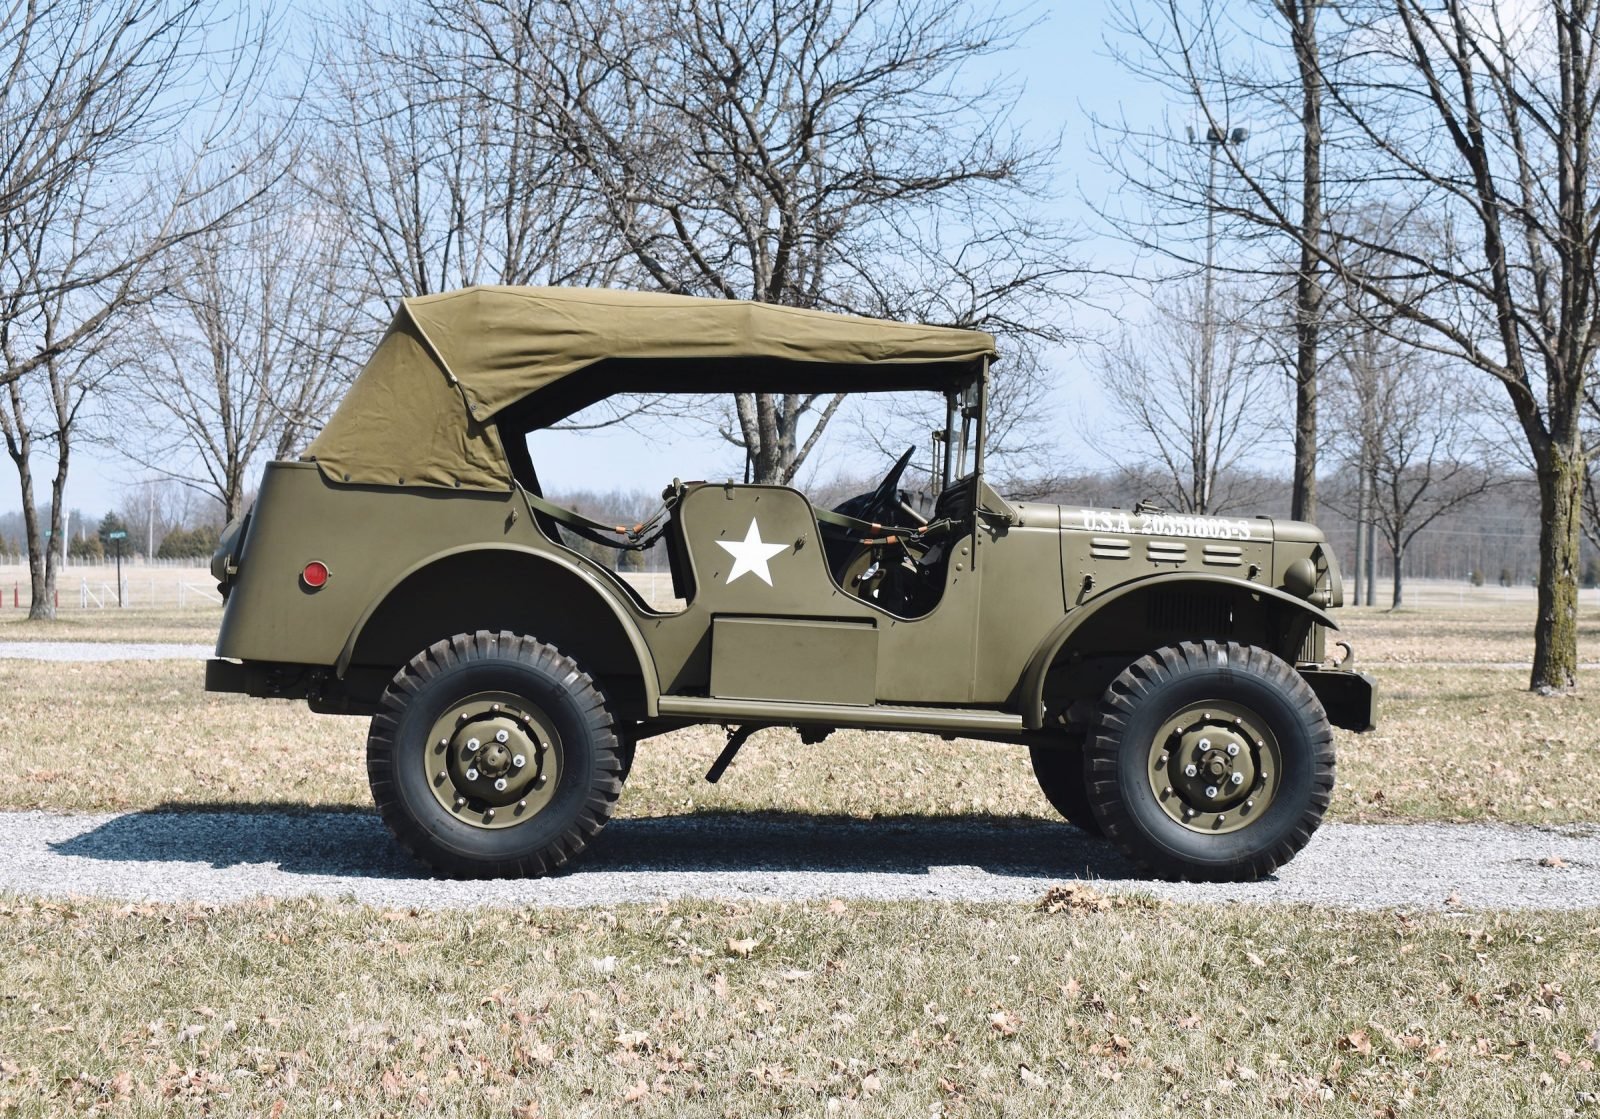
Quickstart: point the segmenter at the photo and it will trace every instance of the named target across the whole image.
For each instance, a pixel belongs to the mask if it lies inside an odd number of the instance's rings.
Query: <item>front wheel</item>
[[[1112,682],[1098,705],[1088,744],[1089,800],[1103,831],[1139,862],[1161,876],[1205,880],[1251,880],[1270,874],[1305,846],[1324,815],[1334,783],[1335,756],[1331,729],[1321,704],[1299,673],[1269,650],[1207,640],[1164,648],[1133,663]]]
[[[562,868],[587,847],[609,819],[621,791],[626,763],[605,700],[594,681],[573,661],[548,645],[508,632],[479,631],[438,642],[413,658],[393,679],[370,726],[367,756],[369,782],[379,813],[401,844],[420,861],[443,874],[458,877],[541,876]]]

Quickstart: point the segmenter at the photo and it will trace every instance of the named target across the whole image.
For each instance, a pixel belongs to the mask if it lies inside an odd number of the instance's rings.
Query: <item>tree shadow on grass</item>
[[[992,874],[1054,881],[1073,876],[1119,878],[1135,876],[1135,868],[1112,845],[1065,824],[1014,816],[897,816],[870,820],[796,813],[718,811],[688,815],[614,820],[573,869],[574,874],[661,872],[868,873],[922,875],[960,873],[970,867]],[[240,805],[197,806],[190,804],[127,814],[50,845],[57,854],[101,861],[170,864],[199,863],[216,868],[269,864],[294,875],[419,880],[431,875],[408,857],[373,813]]]

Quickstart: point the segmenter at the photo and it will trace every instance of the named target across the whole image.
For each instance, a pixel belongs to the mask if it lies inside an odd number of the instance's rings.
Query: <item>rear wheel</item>
[[[401,844],[423,863],[444,874],[461,877],[540,876],[562,868],[587,847],[609,819],[622,788],[624,759],[605,700],[592,679],[558,650],[518,634],[480,631],[438,643],[421,653],[394,677],[370,726],[367,755],[369,782],[380,813]]]
[[[1114,680],[1099,703],[1088,744],[1089,800],[1104,832],[1141,863],[1161,876],[1208,880],[1248,880],[1270,874],[1304,847],[1320,822],[1332,795],[1335,761],[1331,729],[1322,706],[1298,672],[1271,652],[1255,647],[1208,641],[1165,648],[1134,663]]]
[[[1063,737],[1059,744],[1030,747],[1030,756],[1035,776],[1041,790],[1052,807],[1067,821],[1090,835],[1101,835],[1101,830],[1090,805],[1082,739],[1078,736]]]

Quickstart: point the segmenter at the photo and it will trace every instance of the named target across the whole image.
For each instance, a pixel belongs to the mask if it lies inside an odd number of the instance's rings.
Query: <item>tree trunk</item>
[[[1537,475],[1540,492],[1541,518],[1535,644],[1530,689],[1544,694],[1573,690],[1577,681],[1577,599],[1581,521],[1581,498],[1584,461],[1581,445],[1562,445],[1552,441],[1539,459]]]
[[[1353,586],[1352,605],[1361,606],[1363,579],[1363,555],[1365,520],[1367,512],[1366,502],[1365,471],[1364,466],[1358,473],[1358,488],[1355,521],[1355,538],[1353,568]]]
[[[1318,354],[1324,292],[1321,279],[1320,234],[1322,223],[1321,161],[1323,141],[1322,119],[1323,75],[1317,36],[1317,13],[1322,0],[1299,0],[1298,11],[1292,2],[1286,7],[1292,18],[1291,36],[1300,76],[1302,99],[1302,206],[1300,222],[1300,258],[1296,284],[1296,413],[1292,515],[1296,520],[1314,521],[1317,511],[1316,477],[1317,461]]]
[[[47,581],[48,569],[53,569],[53,555],[60,542],[52,536],[48,544],[40,530],[38,511],[35,502],[31,462],[32,444],[31,435],[24,430],[11,446],[11,456],[19,477],[30,581],[29,620],[49,620],[55,617],[54,599]]]
[[[1392,599],[1391,610],[1395,610],[1401,607],[1403,599],[1403,576],[1402,571],[1403,565],[1404,545],[1393,547]]]
[[[1363,478],[1362,484],[1367,493],[1368,521],[1366,531],[1366,553],[1364,558],[1365,568],[1366,597],[1365,606],[1375,606],[1376,554],[1377,524],[1372,515],[1377,499],[1375,481],[1369,474]]]

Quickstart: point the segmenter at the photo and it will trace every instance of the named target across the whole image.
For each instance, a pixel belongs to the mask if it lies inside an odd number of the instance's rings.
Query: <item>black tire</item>
[[[369,783],[380,814],[401,845],[419,861],[444,875],[455,877],[542,876],[567,867],[601,832],[621,794],[625,765],[606,700],[592,679],[572,660],[553,648],[516,633],[480,631],[438,642],[412,659],[392,680],[369,730],[367,756]],[[546,744],[554,759],[555,780],[543,782],[518,805],[471,799],[474,788],[459,788],[460,774],[442,772],[446,742],[435,738],[436,725],[462,707],[460,718],[469,729],[467,705],[479,696],[512,697],[519,714],[536,720],[549,744],[530,739],[539,750],[535,766],[543,773]],[[526,818],[520,818],[530,799],[540,802]],[[452,811],[446,802],[473,806]],[[521,753],[514,764],[526,765]]]
[[[1334,785],[1335,755],[1331,730],[1323,706],[1298,672],[1269,650],[1207,640],[1164,648],[1133,663],[1113,681],[1098,704],[1088,743],[1089,801],[1104,833],[1157,876],[1215,881],[1252,880],[1271,874],[1307,844],[1326,811]],[[1275,748],[1275,785],[1269,801],[1259,808],[1253,798],[1228,806],[1239,808],[1227,822],[1232,831],[1203,831],[1208,806],[1202,804],[1193,826],[1174,818],[1190,812],[1188,793],[1173,799],[1173,784],[1158,792],[1154,775],[1170,755],[1181,762],[1177,751],[1200,748],[1166,732],[1170,722],[1212,703],[1249,715],[1248,725],[1260,731],[1261,746],[1244,750],[1240,765],[1254,764],[1250,780],[1269,778],[1265,744],[1269,736]],[[1228,813],[1210,816],[1218,829]]]
[[[1081,736],[1064,736],[1059,744],[1047,746],[1030,746],[1030,757],[1036,779],[1043,794],[1052,807],[1069,823],[1090,835],[1099,836],[1102,832],[1091,807],[1088,792],[1088,779]]]

